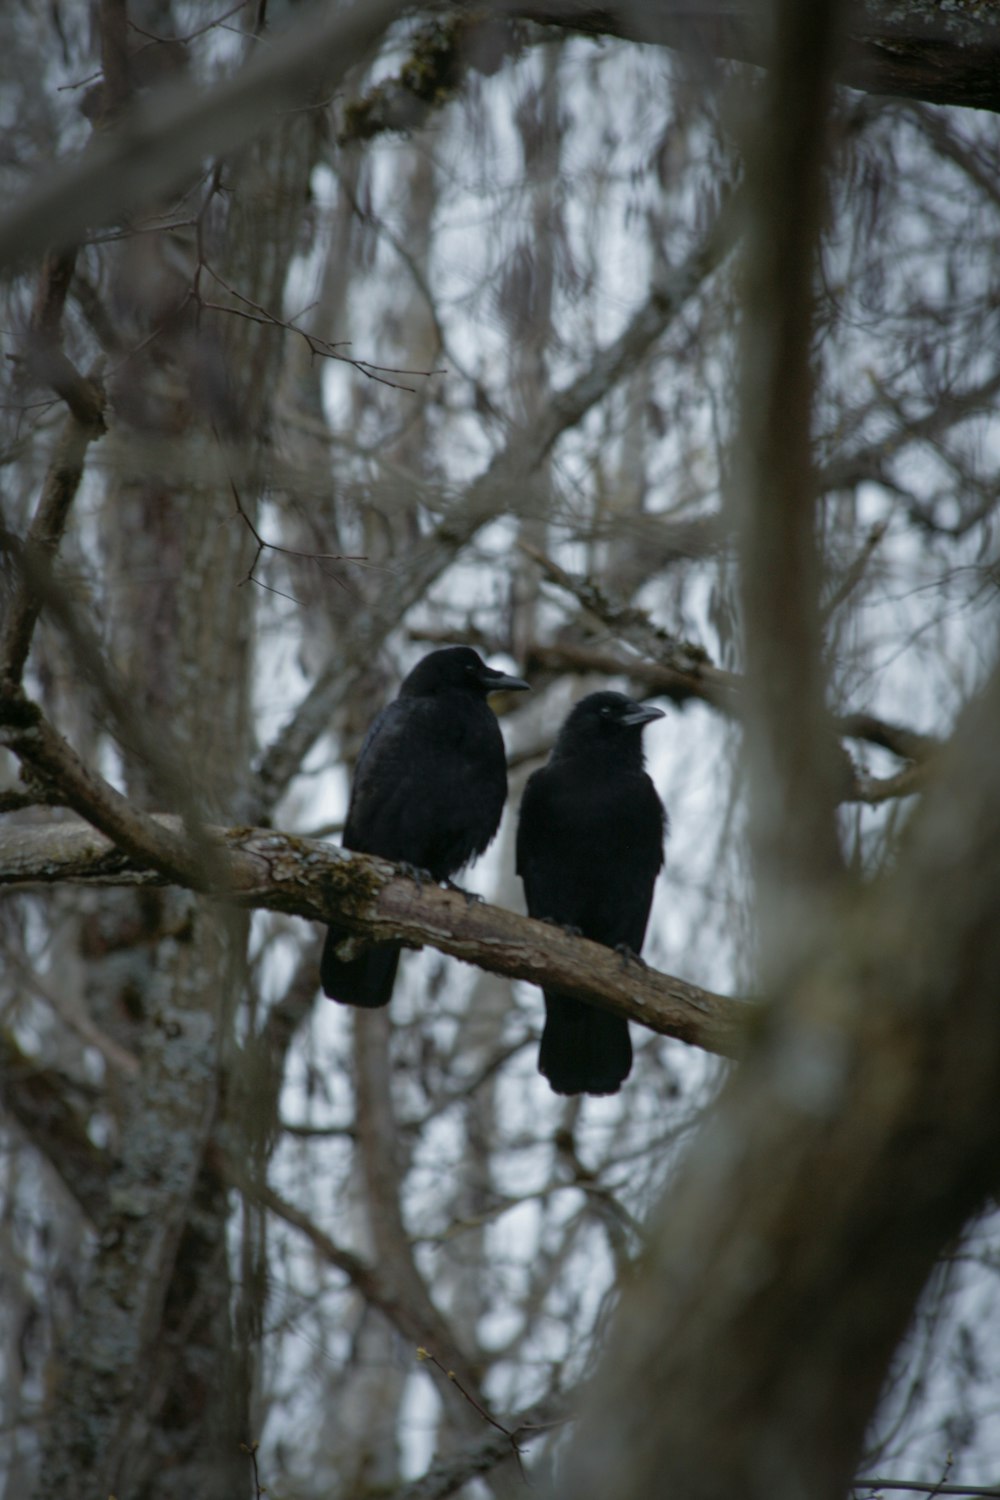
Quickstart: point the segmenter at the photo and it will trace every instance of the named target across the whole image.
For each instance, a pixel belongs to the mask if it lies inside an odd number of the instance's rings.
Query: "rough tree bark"
[[[95,1012],[114,1030],[124,1030],[141,1066],[121,1091],[118,1138],[95,1250],[53,1392],[38,1492],[73,1497],[115,1490],[137,1496],[233,1496],[250,1485],[249,1466],[238,1445],[248,1439],[252,1368],[234,1340],[227,1242],[229,1207],[226,1185],[204,1167],[205,1152],[226,1106],[226,1077],[234,1052],[232,1025],[243,980],[247,919],[176,890],[145,897],[124,896],[104,917],[93,964]],[[232,500],[218,480],[220,446],[239,441],[247,472],[267,424],[281,346],[269,328],[240,315],[195,318],[190,289],[207,264],[254,302],[280,306],[290,256],[296,247],[316,141],[312,119],[305,113],[291,117],[228,169],[229,209],[212,232],[213,182],[191,258],[180,272],[156,230],[124,245],[117,268],[116,422],[107,457],[112,475],[100,526],[107,569],[122,584],[113,591],[114,633],[128,674],[123,686],[126,790],[133,806],[184,804],[189,830],[211,809],[240,812],[253,742],[250,706],[251,599],[233,584],[244,574],[254,547],[242,522],[229,523]],[[108,7],[104,25],[125,27],[124,7]],[[167,474],[155,457],[169,442],[175,459]],[[241,502],[252,519],[257,495],[252,480]],[[164,753],[149,758],[140,753],[144,735]],[[189,771],[197,760],[196,793]]]
[[[1000,107],[1000,22],[993,7],[980,5],[951,6],[940,0],[862,0],[846,9],[844,43],[833,69],[837,81],[867,92],[917,98],[932,102],[995,110]],[[751,0],[716,5],[710,0],[696,6],[677,0],[625,0],[604,4],[586,0],[544,0],[540,3],[516,4],[508,8],[516,14],[542,23],[570,27],[593,35],[613,35],[680,49],[697,64],[713,56],[768,65],[768,50],[760,25],[763,6]]]

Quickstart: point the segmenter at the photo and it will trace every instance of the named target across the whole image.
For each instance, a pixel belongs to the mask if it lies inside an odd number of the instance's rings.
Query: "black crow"
[[[605,691],[589,695],[574,706],[559,734],[548,763],[529,777],[522,801],[517,839],[517,871],[523,881],[529,914],[578,930],[583,936],[638,955],[643,942],[656,876],[662,865],[667,816],[643,762],[642,726],[663,716],[660,710],[642,705],[617,692]],[[545,989],[546,1019],[537,1067],[558,1094],[609,1094],[617,1091],[631,1069],[632,1051],[627,1020],[553,990]]]
[[[472,648],[450,646],[425,656],[403,681],[397,698],[380,711],[368,730],[357,762],[342,843],[345,848],[377,855],[421,869],[437,882],[448,878],[485,850],[498,828],[507,791],[506,761],[500,728],[486,698],[493,691],[527,689],[528,683],[487,666]],[[398,944],[377,944],[352,957],[339,957],[336,950],[349,936],[347,930],[329,927],[319,972],[324,993],[337,1001],[364,1007],[385,1006],[391,997],[400,951]]]

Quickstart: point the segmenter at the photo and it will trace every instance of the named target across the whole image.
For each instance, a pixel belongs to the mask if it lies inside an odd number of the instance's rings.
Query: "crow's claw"
[[[484,900],[483,896],[476,892],[470,891],[460,886],[449,878],[446,878],[442,883],[445,889],[460,895],[464,897],[466,904],[470,907],[477,903],[482,903]]]
[[[555,918],[548,916],[538,916],[533,919],[553,927],[572,936],[578,937],[583,936],[582,930],[574,925],[562,923]]]
[[[640,967],[644,969],[648,966],[638,953],[631,949],[627,943],[619,943],[614,946],[614,950],[622,959],[623,968],[627,967],[629,962],[633,962]]]

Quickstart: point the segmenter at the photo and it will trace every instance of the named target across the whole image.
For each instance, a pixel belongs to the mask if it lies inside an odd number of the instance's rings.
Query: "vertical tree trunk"
[[[115,963],[106,962],[101,1007],[121,1027],[124,1014],[142,1069],[122,1099],[118,1155],[92,1265],[62,1360],[50,1414],[39,1494],[85,1500],[110,1491],[151,1500],[231,1500],[250,1489],[250,1467],[238,1444],[250,1440],[251,1353],[234,1349],[227,1245],[228,1195],[206,1164],[206,1147],[226,1112],[226,1073],[236,1056],[232,1022],[245,988],[246,918],[183,893],[122,900]],[[241,503],[252,520],[257,505],[259,463],[282,351],[281,331],[233,313],[196,315],[184,298],[196,268],[190,263],[179,280],[157,263],[158,236],[146,235],[122,270],[121,295],[131,294],[129,336],[161,330],[118,377],[118,422],[109,448],[114,473],[101,516],[120,666],[132,681],[135,716],[167,747],[173,771],[164,783],[124,754],[129,792],[157,811],[175,808],[177,795],[204,817],[240,818],[251,755],[251,590],[240,588],[254,550],[247,528],[236,516],[226,475],[238,463]],[[306,113],[290,119],[226,171],[228,214],[206,252],[225,281],[280,316],[289,260],[297,244],[316,139],[313,121]],[[246,1122],[229,1119],[237,1140]]]

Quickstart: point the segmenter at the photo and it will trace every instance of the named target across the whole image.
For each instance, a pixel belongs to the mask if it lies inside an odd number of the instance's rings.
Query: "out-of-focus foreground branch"
[[[236,150],[272,127],[280,111],[308,105],[316,94],[328,95],[402,10],[401,0],[363,0],[345,9],[315,5],[274,41],[259,42],[249,62],[231,78],[202,89],[186,82],[163,85],[137,104],[77,158],[36,173],[38,184],[23,195],[0,221],[0,266],[23,263],[53,244],[64,245],[155,200],[199,167],[207,157]]]
[[[647,1495],[657,1485],[695,1500],[732,1494],[787,1500],[804,1495],[831,1500],[845,1494],[886,1373],[937,1257],[1000,1183],[1000,1010],[995,1002],[1000,978],[1000,772],[994,751],[1000,724],[999,672],[985,695],[965,716],[937,784],[916,815],[893,878],[844,904],[772,1010],[772,1023],[725,1088],[664,1205],[645,1272],[628,1291],[600,1388],[601,1420],[593,1420],[566,1495]]]
[[[837,1500],[847,1492],[891,1362],[938,1256],[1000,1181],[1000,1011],[995,1003],[1000,976],[1000,769],[994,749],[1000,725],[1000,670],[962,717],[887,879],[854,886],[838,868],[817,616],[820,588],[813,536],[809,392],[813,258],[819,226],[823,131],[836,5],[779,0],[772,8],[774,51],[764,107],[747,144],[748,257],[742,337],[741,490],[738,519],[748,670],[747,746],[762,969],[773,998],[767,1021],[691,1148],[664,1205],[643,1271],[627,1289],[585,1431],[562,1491],[578,1500],[672,1494],[695,1500],[739,1495],[749,1500]]]

